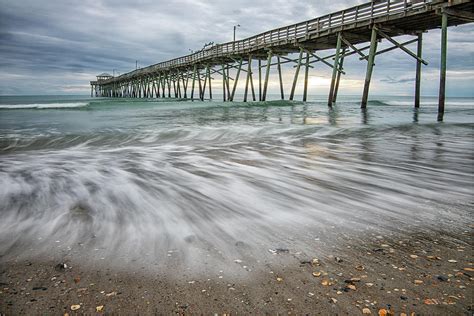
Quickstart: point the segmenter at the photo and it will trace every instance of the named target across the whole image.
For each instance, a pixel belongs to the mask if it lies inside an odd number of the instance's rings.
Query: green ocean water
[[[0,97],[0,256],[22,255],[40,255],[50,250],[52,245],[63,250],[82,242],[103,250],[103,257],[122,255],[128,259],[146,256],[158,260],[173,248],[191,256],[193,248],[213,247],[231,258],[235,250],[230,246],[241,241],[253,246],[248,249],[257,255],[264,249],[293,242],[303,249],[308,246],[305,238],[324,238],[326,227],[335,227],[349,233],[383,230],[388,232],[418,227],[425,229],[464,225],[472,219],[474,160],[474,100],[467,98],[448,98],[444,122],[437,122],[436,98],[423,98],[421,108],[414,111],[412,97],[373,97],[365,111],[360,110],[358,97],[341,96],[336,106],[328,108],[323,97],[313,97],[311,102],[276,101],[244,103],[226,103],[218,101],[107,99],[72,96],[30,96],[26,97]]]

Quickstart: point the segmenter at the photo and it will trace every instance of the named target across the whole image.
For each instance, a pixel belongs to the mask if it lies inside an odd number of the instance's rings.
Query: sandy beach
[[[269,249],[270,257],[264,261],[248,263],[237,259],[229,263],[229,268],[203,274],[198,274],[176,268],[172,255],[166,271],[138,265],[127,270],[109,268],[107,263],[99,263],[95,266],[81,264],[80,260],[63,260],[59,258],[29,261],[10,261],[1,263],[0,313],[7,315],[32,314],[135,314],[140,315],[169,314],[216,314],[221,315],[264,314],[355,315],[470,315],[473,308],[472,282],[474,275],[474,266],[472,262],[471,226],[465,230],[420,232],[405,236],[383,235],[368,236],[357,240],[339,240],[341,247],[335,248],[332,255],[318,258],[294,249]],[[246,274],[233,273],[238,268]]]

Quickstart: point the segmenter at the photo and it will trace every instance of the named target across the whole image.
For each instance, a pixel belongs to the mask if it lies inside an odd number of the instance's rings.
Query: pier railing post
[[[291,90],[289,99],[290,101],[293,100],[296,87],[297,81],[299,74],[303,52],[304,51],[303,48],[300,48],[300,51],[296,68],[293,82]]]
[[[334,102],[334,98],[336,81],[338,73],[340,73],[339,64],[340,53],[342,41],[342,37],[341,33],[338,33],[334,63],[330,88],[328,100],[328,106],[332,106]]]
[[[365,80],[363,93],[361,105],[361,108],[366,108],[367,104],[370,85],[371,78],[373,70],[374,63],[377,47],[377,31],[375,26],[372,27],[371,38],[370,49],[369,54]]]
[[[265,77],[264,82],[263,92],[262,101],[266,101],[267,90],[268,86],[268,82],[270,73],[270,69],[272,57],[272,52],[270,49],[268,52],[268,56],[267,60]]]
[[[443,11],[442,15],[442,19],[441,42],[441,54],[440,77],[439,99],[438,110],[438,115],[437,120],[442,122],[444,117],[445,101],[446,77],[447,63],[446,58],[447,60],[447,37],[448,17],[447,13]]]

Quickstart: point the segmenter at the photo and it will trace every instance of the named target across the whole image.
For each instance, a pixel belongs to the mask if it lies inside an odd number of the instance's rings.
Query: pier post
[[[254,85],[253,78],[253,74],[254,73],[250,72],[250,83],[252,95],[252,98],[254,102],[256,101],[256,97]]]
[[[307,100],[308,82],[309,70],[310,66],[309,63],[310,57],[310,53],[308,52],[306,52],[305,71],[304,85],[303,96],[303,102],[306,102]]]
[[[172,79],[173,85],[173,89],[175,98],[178,98],[178,93],[176,87],[176,82],[175,78]]]
[[[180,78],[180,74],[179,69],[176,74],[177,88],[178,93],[178,97],[180,98],[182,97],[181,90]]]
[[[197,68],[196,63],[193,68],[193,76],[192,80],[191,95],[191,99],[193,102],[194,96],[195,83],[196,75],[196,66]]]
[[[342,36],[341,33],[338,33],[336,48],[335,56],[334,59],[334,63],[331,82],[328,100],[328,106],[332,106],[334,102],[335,86],[336,84],[337,74],[340,73],[339,64],[340,53],[342,40]]]
[[[252,68],[251,70],[251,67],[252,57],[250,54],[248,61],[247,70],[247,74],[245,87],[244,94],[244,102],[247,102],[248,88],[251,75]]]
[[[170,73],[168,73],[167,76],[167,82],[168,94],[168,98],[171,98],[171,86],[170,83],[171,83],[170,79],[171,81],[170,77]]]
[[[366,108],[367,104],[370,84],[374,63],[377,46],[377,31],[375,27],[375,26],[372,27],[371,40],[369,54],[365,80],[363,93],[361,105],[361,108]]]
[[[201,70],[197,69],[197,74],[199,90],[199,97],[202,102],[203,100],[203,92],[201,79],[200,75],[200,71]]]
[[[222,69],[223,86],[223,102],[226,102],[226,72],[224,66],[224,64],[221,65]]]
[[[155,93],[157,98],[160,98],[161,96],[160,92],[161,80],[161,73],[160,73],[157,78],[156,83],[156,91]]]
[[[230,98],[231,103],[234,99],[235,93],[239,78],[241,70],[242,64],[243,59],[241,58],[239,62],[239,64],[236,75],[232,91]]]
[[[201,98],[203,101],[205,97],[206,87],[207,87],[208,73],[209,65],[206,65],[206,68],[204,70],[204,83],[202,87],[202,94]]]
[[[336,83],[333,94],[332,101],[333,105],[336,102],[339,88],[340,82],[341,77],[343,68],[344,60],[346,49],[345,47],[342,51],[342,55],[340,58],[339,66],[339,70],[337,74],[337,78]]]
[[[268,86],[268,82],[270,73],[270,69],[272,57],[272,52],[270,49],[268,52],[268,56],[267,60],[264,85],[263,90],[262,101],[266,101],[267,90]]]
[[[278,66],[277,65],[279,78],[280,88],[281,100],[284,100],[284,92],[282,76],[281,65],[280,60],[280,56],[277,56],[277,60]]]
[[[189,80],[189,69],[186,69],[186,79],[185,81],[183,77],[184,94],[184,98],[187,99],[187,91]]]
[[[289,99],[291,101],[293,100],[296,87],[297,81],[299,74],[301,63],[303,52],[303,48],[300,48],[300,51],[296,69],[294,78],[293,82]]]
[[[440,77],[439,100],[438,110],[438,114],[437,121],[443,121],[444,116],[445,102],[446,77],[447,64],[446,62],[447,56],[447,37],[448,17],[447,13],[443,11],[442,16],[441,42],[441,54]]]
[[[211,81],[212,79],[209,64],[207,67],[208,84],[209,95],[209,99],[212,100],[213,96],[212,98],[212,90]]]
[[[226,64],[226,81],[227,97],[228,102],[230,99],[230,94],[231,94],[230,90],[230,86],[229,81],[230,81],[229,68],[228,64]]]
[[[258,62],[258,74],[259,90],[258,89],[259,95],[259,101],[262,101],[262,79],[261,64],[261,60],[259,57]]]
[[[165,76],[164,73],[161,77],[161,81],[162,93],[162,98],[165,98],[166,96]]]
[[[420,95],[421,87],[421,73],[422,61],[421,63],[422,55],[422,32],[418,33],[417,50],[417,58],[418,56],[416,67],[415,98],[415,108],[419,108],[420,106],[420,99],[421,93]]]

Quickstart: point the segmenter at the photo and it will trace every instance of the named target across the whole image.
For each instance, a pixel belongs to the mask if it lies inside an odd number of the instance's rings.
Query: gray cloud
[[[130,1],[118,0],[88,0],[80,1],[64,0],[20,0],[14,1],[0,0],[0,94],[17,94],[88,93],[88,83],[97,73],[114,71],[123,73],[134,69],[136,59],[144,66],[187,54],[190,49],[200,49],[205,42],[223,43],[232,39],[232,28],[236,23],[243,25],[238,30],[238,38],[242,38],[277,27],[301,21],[364,2],[354,0],[328,1],[298,1],[276,0],[271,2],[260,0],[216,1],[179,0],[175,1],[149,0]],[[464,71],[464,77],[449,75],[448,80],[462,80],[463,84],[453,86],[455,90],[447,90],[453,94],[473,95],[465,81],[474,80],[474,26],[468,25],[449,29],[449,57],[448,66],[450,71]],[[375,75],[380,81],[380,90],[403,91],[412,80],[415,61],[399,50],[377,57]],[[436,85],[433,79],[439,63],[439,31],[432,31],[425,36],[424,54],[430,65],[423,70],[430,75],[423,77],[427,93],[435,93]],[[346,62],[347,80],[363,80],[365,63],[354,57]],[[311,71],[312,76],[329,76],[330,70],[318,63]],[[294,68],[285,67],[285,71],[289,74]]]

